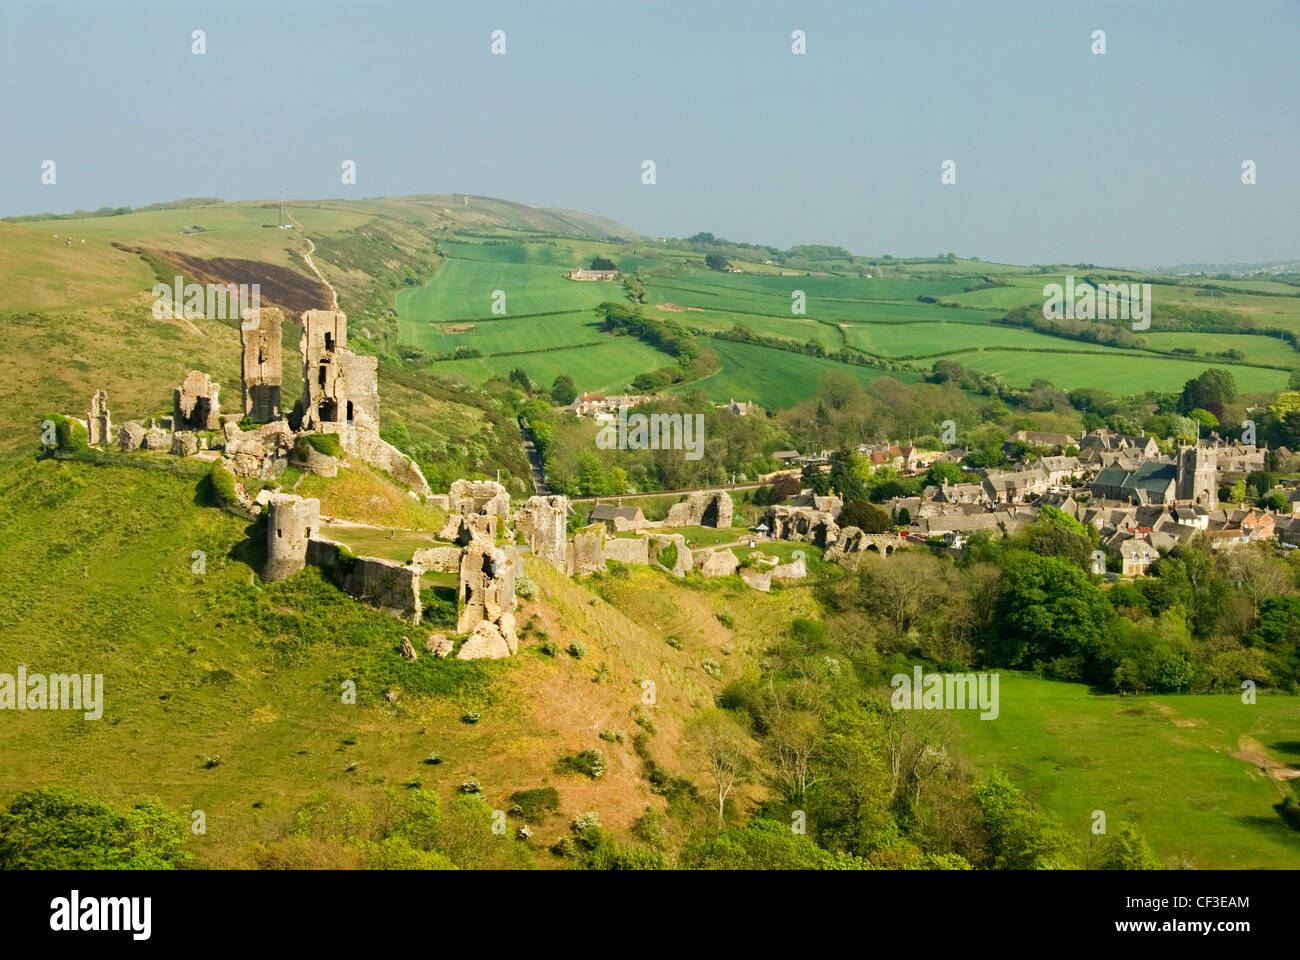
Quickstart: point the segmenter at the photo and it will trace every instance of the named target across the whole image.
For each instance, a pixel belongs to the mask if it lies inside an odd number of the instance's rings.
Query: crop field
[[[430,370],[437,375],[460,375],[474,385],[480,384],[493,376],[507,376],[510,370],[516,367],[522,368],[537,383],[549,388],[557,376],[565,374],[573,378],[579,391],[601,392],[606,391],[622,392],[636,375],[665,365],[670,361],[667,356],[633,338],[602,335],[603,339],[593,345],[547,350],[542,352],[442,361],[431,365]]]
[[[412,324],[493,318],[494,291],[505,293],[506,316],[590,309],[605,300],[622,300],[625,296],[622,284],[598,281],[572,281],[565,278],[563,267],[462,260],[447,260],[426,286],[399,291],[397,298],[399,325],[404,331]]]
[[[715,331],[728,331],[738,324],[745,326],[759,335],[778,337],[802,344],[811,339],[820,343],[829,350],[839,349],[843,344],[843,338],[836,326],[803,316],[769,316],[754,314],[740,314],[721,311],[694,310],[679,312],[650,309],[648,315],[658,318],[674,320],[688,328]]]
[[[1106,353],[1103,348],[1087,344],[1058,341],[1064,349],[1079,349],[1079,353],[1048,353],[993,350],[964,354],[958,359],[962,365],[986,373],[997,374],[1013,385],[1026,386],[1036,379],[1046,379],[1059,389],[1069,390],[1084,387],[1094,387],[1122,395],[1150,391],[1178,391],[1187,380],[1197,376],[1209,366],[1223,366],[1231,370],[1239,390],[1243,392],[1267,391],[1276,392],[1285,388],[1289,375],[1286,371],[1232,365],[1204,360],[1176,360],[1116,350]]]
[[[849,324],[844,327],[849,345],[869,353],[891,357],[937,358],[941,356],[952,356],[965,364],[964,351],[989,349],[1004,347],[1031,350],[1084,350],[1123,356],[1127,351],[1052,337],[1019,328],[980,323],[947,322],[880,325],[867,323]]]
[[[907,301],[922,295],[939,297],[960,291],[974,281],[968,279],[940,280],[870,280],[853,277],[759,276],[708,271],[695,271],[683,276],[653,278],[645,284],[652,303],[669,302],[689,306],[777,315],[789,314],[793,291],[802,290],[807,298],[809,315],[844,315],[861,312],[862,304],[872,300]]]
[[[1254,756],[1287,768],[1300,762],[1300,697],[1262,695],[1256,704],[1244,706],[1237,695],[1179,695],[1127,697],[1091,694],[1085,685],[1049,681],[1003,671],[1000,676],[999,717],[983,721],[972,711],[954,711],[963,751],[981,773],[997,767],[1083,841],[1089,834],[1093,810],[1105,811],[1109,834],[1130,822],[1142,832],[1157,855],[1201,868],[1300,868],[1300,833],[1288,826],[1271,807],[1281,799],[1280,784],[1261,774]]]
[[[599,342],[601,335],[598,321],[590,310],[556,315],[492,319],[458,323],[411,325],[404,327],[404,337],[408,343],[448,356],[458,347],[463,346],[479,350],[483,355],[543,350]]]
[[[1149,348],[1165,352],[1175,349],[1194,349],[1209,362],[1226,363],[1232,362],[1212,358],[1212,354],[1232,349],[1239,349],[1250,362],[1300,368],[1300,353],[1286,341],[1274,337],[1251,335],[1163,332],[1144,331],[1139,334],[1147,343]]]
[[[721,370],[700,380],[674,388],[674,392],[686,392],[702,388],[714,402],[725,402],[729,399],[751,400],[771,410],[789,407],[812,395],[821,385],[827,374],[838,373],[850,376],[865,384],[881,376],[890,376],[906,384],[920,380],[917,374],[882,371],[868,367],[850,365],[762,346],[711,339],[706,345],[718,354],[723,366]]]

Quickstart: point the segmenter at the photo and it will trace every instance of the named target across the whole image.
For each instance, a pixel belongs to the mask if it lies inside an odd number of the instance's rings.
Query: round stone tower
[[[307,548],[310,537],[319,530],[319,500],[312,498],[306,499],[287,494],[273,494],[268,503],[267,540],[267,557],[262,579],[269,582],[282,579],[301,571],[306,563]]]

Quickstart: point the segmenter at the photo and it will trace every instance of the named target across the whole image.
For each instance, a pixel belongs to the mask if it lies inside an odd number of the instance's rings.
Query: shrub
[[[624,739],[624,734],[620,731],[616,731],[607,729],[602,731],[599,735],[601,739],[607,742],[622,742]]]
[[[558,652],[558,647],[553,641],[546,640],[540,645],[540,649],[546,656],[555,657]]]
[[[642,816],[637,820],[632,829],[632,834],[642,841],[653,844],[659,842],[662,836],[664,818],[662,813],[657,807],[647,806]]]
[[[535,823],[541,819],[547,814],[558,809],[559,805],[559,799],[558,792],[552,787],[543,787],[512,793],[509,799],[516,809],[518,816],[531,823]]]
[[[468,724],[476,724],[481,718],[481,714],[477,711],[469,711],[461,716],[462,722]]]
[[[721,677],[721,667],[714,659],[706,659],[702,664],[702,669],[708,674],[715,679]]]
[[[518,596],[527,599],[533,599],[536,595],[536,585],[529,579],[525,576],[519,576],[515,582],[515,591]]]
[[[587,651],[586,646],[577,640],[571,642],[568,648],[569,654],[576,659],[581,659],[586,655]]]
[[[600,778],[607,769],[607,760],[603,752],[597,749],[588,749],[577,754],[564,757],[559,761],[558,766],[562,772],[572,772],[582,774],[594,779]]]
[[[676,566],[678,555],[676,544],[674,543],[663,549],[659,553],[657,557],[657,562],[664,567],[671,570]]]
[[[76,419],[59,415],[53,418],[56,425],[57,448],[61,450],[68,451],[89,451],[88,435],[85,427]]]
[[[729,629],[734,629],[735,625],[734,618],[726,611],[721,611],[715,614],[717,620],[725,627]]]
[[[209,472],[208,477],[211,489],[214,495],[220,503],[232,505],[237,503],[236,482],[232,473],[221,466],[220,462],[214,462]]]
[[[471,777],[462,783],[458,791],[463,794],[480,794],[482,791],[480,781],[476,778]]]

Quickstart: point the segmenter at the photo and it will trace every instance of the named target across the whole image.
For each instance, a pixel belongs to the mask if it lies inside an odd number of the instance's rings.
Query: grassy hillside
[[[17,572],[0,604],[0,657],[9,673],[21,662],[32,671],[103,673],[105,688],[104,718],[92,722],[62,711],[11,713],[0,785],[0,804],[33,785],[68,784],[119,802],[154,794],[177,811],[204,810],[209,832],[191,843],[200,865],[227,867],[267,862],[313,865],[307,850],[280,848],[301,807],[311,802],[383,810],[389,793],[420,784],[450,801],[464,780],[479,778],[491,809],[507,809],[511,792],[552,784],[559,792],[560,808],[537,825],[537,839],[518,856],[548,866],[563,864],[544,850],[576,814],[591,809],[621,838],[648,805],[663,807],[632,744],[640,714],[654,719],[644,750],[673,773],[705,779],[680,748],[682,722],[757,661],[774,625],[814,608],[803,591],[759,596],[733,583],[695,590],[647,569],[584,584],[528,564],[540,592],[519,611],[525,629],[521,656],[497,663],[440,662],[423,651],[433,625],[415,629],[353,602],[311,570],[269,587],[259,581],[261,528],[207,505],[193,479],[156,471],[41,461],[0,472],[0,567]],[[555,772],[560,757],[595,747],[607,753],[610,770],[598,780]],[[538,647],[546,638],[564,648],[574,639],[586,646],[585,657],[543,655]],[[396,651],[402,635],[410,635],[422,657],[408,665]],[[357,705],[341,702],[341,683],[356,680]],[[641,702],[645,678],[657,684],[656,705]],[[206,572],[192,573],[194,550],[206,552]],[[625,734],[622,742],[601,740],[604,729]],[[465,853],[467,867],[496,862]],[[482,714],[477,724],[461,722],[468,710]],[[706,660],[722,664],[716,675],[702,668]],[[337,866],[341,854],[315,851]],[[714,615],[730,610],[730,628]]]

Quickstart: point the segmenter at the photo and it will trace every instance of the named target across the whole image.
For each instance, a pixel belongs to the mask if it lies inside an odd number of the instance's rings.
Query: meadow
[[[724,403],[732,398],[753,400],[765,408],[776,409],[792,406],[816,392],[830,373],[845,374],[865,384],[884,375],[906,383],[916,383],[921,377],[914,373],[885,371],[863,366],[844,364],[819,358],[751,344],[710,339],[706,345],[716,352],[722,363],[722,370],[702,379],[673,388],[671,392],[680,393],[701,389],[715,402]]]
[[[1289,789],[1261,773],[1255,756],[1289,768],[1300,762],[1300,697],[1263,695],[1255,705],[1244,705],[1238,695],[1117,696],[1092,694],[1087,687],[1003,671],[1000,676],[1000,716],[984,721],[971,711],[954,711],[960,748],[980,772],[1001,768],[1037,804],[1054,815],[1081,840],[1088,838],[1094,810],[1104,810],[1109,834],[1128,822],[1137,826],[1159,857],[1180,865],[1208,868],[1300,868],[1300,835],[1271,808]]]

